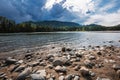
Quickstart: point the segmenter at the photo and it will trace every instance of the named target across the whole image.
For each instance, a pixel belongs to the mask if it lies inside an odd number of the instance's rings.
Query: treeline
[[[115,26],[111,27],[107,27],[99,25],[92,24],[90,25],[80,25],[76,23],[71,22],[67,22],[53,21],[46,21],[36,22],[30,21],[17,24],[16,25],[15,21],[7,19],[7,18],[0,16],[0,33],[7,33],[22,32],[44,32],[59,31],[99,31],[114,30],[120,30],[120,25]]]

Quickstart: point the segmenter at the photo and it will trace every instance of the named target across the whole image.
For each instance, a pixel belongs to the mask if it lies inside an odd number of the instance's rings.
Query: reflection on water
[[[79,47],[81,46],[96,45],[106,45],[104,44],[110,45],[111,43],[106,42],[109,41],[113,41],[112,45],[113,43],[116,46],[120,46],[120,43],[117,41],[120,40],[120,33],[104,33],[100,32],[102,33],[92,32],[49,32],[47,33],[13,33],[0,34],[0,52],[7,51],[11,51],[16,49],[25,48],[39,47],[43,45],[46,45],[52,43],[57,44],[61,43],[62,44],[67,43],[71,43],[73,47],[74,46]]]

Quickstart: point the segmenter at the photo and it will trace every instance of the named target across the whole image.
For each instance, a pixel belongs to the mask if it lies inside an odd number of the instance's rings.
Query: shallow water
[[[44,33],[6,33],[2,34],[1,32],[0,37],[0,52],[4,52],[11,51],[24,48],[31,48],[38,47],[49,44],[71,44],[71,46],[78,47],[91,45],[96,46],[107,45],[111,45],[120,46],[120,43],[118,42],[120,39],[120,34],[119,32],[115,33],[107,32],[108,33],[104,32],[46,32]],[[113,43],[109,43],[109,41],[113,41]]]

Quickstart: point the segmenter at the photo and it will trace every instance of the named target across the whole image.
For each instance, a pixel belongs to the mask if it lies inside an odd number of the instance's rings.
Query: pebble
[[[33,68],[29,67],[27,68],[17,76],[16,80],[25,80],[28,75],[30,75],[31,71],[32,73],[32,69]]]

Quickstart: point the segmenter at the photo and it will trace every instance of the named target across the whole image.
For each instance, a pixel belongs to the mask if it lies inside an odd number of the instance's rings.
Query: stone
[[[16,65],[9,71],[11,72],[15,71],[20,65]]]
[[[79,53],[76,53],[76,57],[78,57],[82,58],[83,54]]]
[[[53,69],[53,65],[50,64],[46,66],[48,67],[46,68]]]
[[[28,63],[29,66],[34,67],[39,65],[39,62],[37,61],[32,62]]]
[[[59,57],[61,58],[58,57],[54,59],[56,60],[53,61],[53,66],[58,66],[58,65],[62,66],[63,65],[68,61],[70,61],[68,59],[64,57]]]
[[[65,80],[65,77],[64,76],[60,76],[59,79],[60,80]]]
[[[61,72],[66,73],[67,69],[65,66],[56,66],[55,69],[56,72]]]
[[[115,63],[117,61],[113,60],[109,60],[110,63]]]
[[[89,73],[91,77],[95,77],[96,74],[94,72],[90,71],[89,72]]]
[[[50,54],[49,54],[46,56],[47,59],[51,59],[49,58],[54,57],[54,55]]]
[[[18,61],[17,60],[10,57],[8,57],[5,61],[6,66],[7,65],[14,64]]]
[[[103,78],[97,77],[97,79],[95,80],[112,80],[108,78]]]
[[[87,68],[94,68],[92,67],[96,65],[95,64],[88,60],[85,60],[84,63]]]
[[[80,72],[83,77],[86,78],[90,77],[89,70],[87,68],[83,67],[81,67]]]
[[[47,80],[54,80],[54,78],[50,78]]]
[[[45,80],[47,79],[43,76],[39,74],[31,74],[30,77],[31,75],[31,80]]]
[[[67,59],[70,60],[71,59],[71,55],[67,55]]]
[[[112,66],[114,70],[120,70],[120,65],[116,64],[115,64]]]
[[[38,70],[36,73],[41,75],[42,76],[46,77],[46,70],[44,69],[42,70]]]
[[[75,66],[74,69],[75,71],[79,71],[80,67],[79,65]]]
[[[0,79],[3,78],[4,79],[6,75],[4,72],[1,72],[0,75]]]
[[[66,80],[72,80],[73,79],[73,75],[71,74],[70,74],[66,76],[65,79]]]
[[[30,53],[26,53],[25,56],[26,57],[32,56],[34,54]]]
[[[45,61],[43,61],[38,64],[41,66],[46,66],[47,65]]]
[[[21,64],[25,61],[21,60],[20,60],[16,63],[19,64]]]
[[[93,60],[97,58],[94,56],[89,56],[89,60]]]
[[[67,48],[66,51],[72,51],[72,49],[71,48]]]
[[[52,57],[48,59],[48,61],[53,62],[54,61],[54,57]]]
[[[33,68],[29,67],[27,68],[23,71],[17,76],[16,80],[25,80],[27,76],[31,74],[32,70],[32,69]]]
[[[76,62],[79,62],[80,60],[80,58],[78,56],[76,59]]]
[[[102,55],[102,53],[101,52],[97,52],[97,55]]]
[[[64,52],[66,51],[66,48],[64,47],[62,47],[61,51]]]
[[[75,76],[73,80],[80,80],[80,77],[79,76]]]
[[[21,65],[14,70],[16,72],[20,72],[26,68],[26,65]]]

